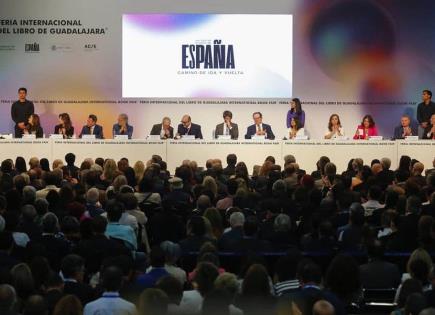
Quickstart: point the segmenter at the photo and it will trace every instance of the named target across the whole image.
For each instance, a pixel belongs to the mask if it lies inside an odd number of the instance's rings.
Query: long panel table
[[[73,152],[76,156],[77,163],[88,157],[94,158],[98,157],[118,159],[126,156],[133,165],[137,160],[148,161],[153,154],[159,154],[168,164],[168,168],[171,172],[186,159],[197,161],[200,166],[204,166],[207,159],[218,158],[225,164],[226,155],[234,152],[238,157],[238,161],[243,161],[247,164],[249,172],[252,172],[253,166],[257,164],[261,165],[265,158],[270,155],[275,157],[276,163],[282,164],[284,156],[292,153],[296,158],[299,165],[308,172],[315,170],[318,158],[323,155],[328,156],[337,166],[339,173],[347,168],[348,161],[352,158],[363,157],[365,164],[370,164],[372,159],[390,158],[392,162],[392,169],[397,167],[401,155],[408,155],[421,161],[428,168],[432,168],[432,162],[435,156],[435,141],[357,141],[347,140],[336,141],[326,140],[270,141],[240,140],[236,141],[228,140],[142,140],[138,139],[128,140],[97,140],[73,139],[69,140],[55,139],[10,139],[0,139],[0,161],[9,158],[14,159],[18,156],[22,156],[27,160],[34,156],[48,158],[51,162],[55,159],[63,159],[66,153]]]
[[[162,140],[152,140],[154,141],[131,139],[133,140],[115,140],[111,139],[103,140],[92,139],[88,140],[82,139],[70,139],[66,140],[52,139],[52,158],[54,159],[58,158],[63,160],[65,155],[70,152],[73,152],[76,156],[76,161],[82,161],[86,158],[92,158],[94,159],[98,157],[115,159],[117,161],[123,157],[128,158],[132,166],[137,160],[141,160],[145,162],[150,159],[153,154],[157,154],[166,159],[166,142]]]

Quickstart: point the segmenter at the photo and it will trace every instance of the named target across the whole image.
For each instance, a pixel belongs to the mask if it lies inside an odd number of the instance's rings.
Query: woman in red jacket
[[[373,136],[378,136],[378,132],[373,119],[371,115],[365,115],[362,121],[362,122],[357,128],[355,135],[354,135],[353,139],[364,139],[366,140]]]

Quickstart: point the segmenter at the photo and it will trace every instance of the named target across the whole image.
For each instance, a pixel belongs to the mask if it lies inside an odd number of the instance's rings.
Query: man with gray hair
[[[8,284],[3,284],[1,285],[0,286],[0,314],[5,315],[18,315],[18,314],[14,309],[15,303],[16,305],[17,298],[15,289],[10,285]]]
[[[220,250],[224,251],[228,251],[232,250],[234,244],[243,238],[243,226],[245,222],[245,217],[243,213],[239,209],[235,208],[229,208],[236,210],[230,216],[229,221],[231,228],[230,230],[224,233],[221,237],[218,242],[218,246]]]
[[[34,204],[36,197],[36,189],[32,186],[28,186],[30,185],[23,187],[23,195],[22,193],[23,199],[23,204]]]
[[[376,177],[377,181],[378,179],[379,185],[383,190],[393,183],[394,179],[395,176],[394,171],[390,170],[391,165],[391,161],[389,158],[385,157],[381,159],[380,163],[382,167],[382,170],[378,173],[377,173]]]
[[[93,187],[88,190],[86,194],[86,209],[85,216],[91,218],[93,218],[104,213],[104,208],[103,210],[99,202],[100,194],[99,190],[97,188]]]
[[[112,132],[114,137],[117,135],[127,135],[129,140],[132,138],[133,130],[133,126],[129,125],[128,122],[128,118],[127,114],[123,113],[118,116],[118,122],[113,125]]]

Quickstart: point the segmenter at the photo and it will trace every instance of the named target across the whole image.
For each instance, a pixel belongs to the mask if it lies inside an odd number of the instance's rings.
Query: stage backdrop
[[[329,116],[333,113],[339,113],[347,134],[352,136],[363,115],[369,113],[373,115],[382,135],[388,137],[392,135],[394,126],[398,124],[402,113],[406,112],[415,117],[416,104],[420,101],[422,89],[435,89],[435,17],[435,0],[410,1],[368,0],[265,1],[259,0],[188,0],[184,1],[156,0],[74,0],[1,0],[0,8],[0,132],[10,132],[13,127],[10,117],[10,103],[16,99],[18,86],[26,86],[29,91],[28,99],[35,101],[36,110],[41,116],[45,133],[50,134],[60,112],[69,112],[76,129],[80,129],[89,113],[96,114],[107,138],[111,138],[111,128],[119,112],[127,113],[134,128],[134,138],[146,137],[153,123],[158,123],[165,114],[171,117],[174,125],[178,124],[183,114],[190,114],[194,122],[202,124],[204,137],[210,138],[215,125],[222,120],[222,112],[227,109],[232,111],[243,136],[248,125],[252,123],[252,111],[263,111],[264,122],[271,124],[277,137],[282,138],[286,132],[285,119],[288,108],[288,98],[282,98],[286,90],[291,96],[301,98],[306,115],[306,128],[312,138],[322,138],[326,129]],[[277,14],[276,20],[270,16],[260,19],[250,34],[248,27],[242,30],[256,41],[252,43],[270,56],[280,55],[277,51],[292,44],[292,50],[282,62],[282,73],[293,73],[288,87],[276,86],[276,80],[259,78],[260,85],[245,85],[246,96],[252,97],[223,98],[206,85],[201,92],[185,98],[156,98],[158,93],[143,94],[145,90],[135,91],[145,98],[122,98],[122,74],[123,17],[159,13],[162,18],[151,24],[154,34],[178,29],[195,31],[200,30],[208,13],[231,14]],[[140,73],[124,79],[149,82],[166,80],[156,72],[140,68]],[[237,35],[245,20],[243,16],[226,24],[222,31],[230,35],[232,28]],[[291,26],[274,29],[282,15],[292,15]],[[171,19],[168,14],[201,13],[191,19]],[[188,95],[188,93],[172,93],[177,87],[168,79],[166,89],[168,95]],[[166,62],[163,53],[152,62],[156,65]],[[219,40],[220,34],[213,34],[205,39]],[[260,95],[268,98],[251,98]]]

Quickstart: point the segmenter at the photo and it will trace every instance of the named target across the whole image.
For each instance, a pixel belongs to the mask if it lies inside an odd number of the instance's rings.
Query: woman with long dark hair
[[[304,127],[305,121],[305,113],[302,109],[302,107],[301,102],[299,98],[293,98],[290,103],[290,109],[287,113],[287,121],[286,119],[287,124],[287,128],[291,128],[291,124],[292,118],[298,118],[300,123],[301,127]]]
[[[289,129],[288,131],[289,135],[289,139],[294,139],[298,137],[304,136],[305,134],[304,128],[301,125],[299,118],[295,117],[294,116],[291,120],[291,124]]]
[[[378,132],[373,117],[370,115],[365,115],[362,120],[361,124],[358,126],[355,134],[353,138],[354,139],[363,139],[368,140],[370,136],[371,137],[374,136],[378,136]]]
[[[59,114],[59,124],[55,126],[54,134],[62,134],[64,138],[71,138],[74,134],[74,128],[71,121],[70,117],[68,113],[63,113]]]
[[[35,138],[42,138],[43,136],[43,130],[40,124],[40,119],[39,115],[35,114],[32,114],[29,118],[26,127],[26,129],[24,129],[24,134],[33,134],[37,137]]]

